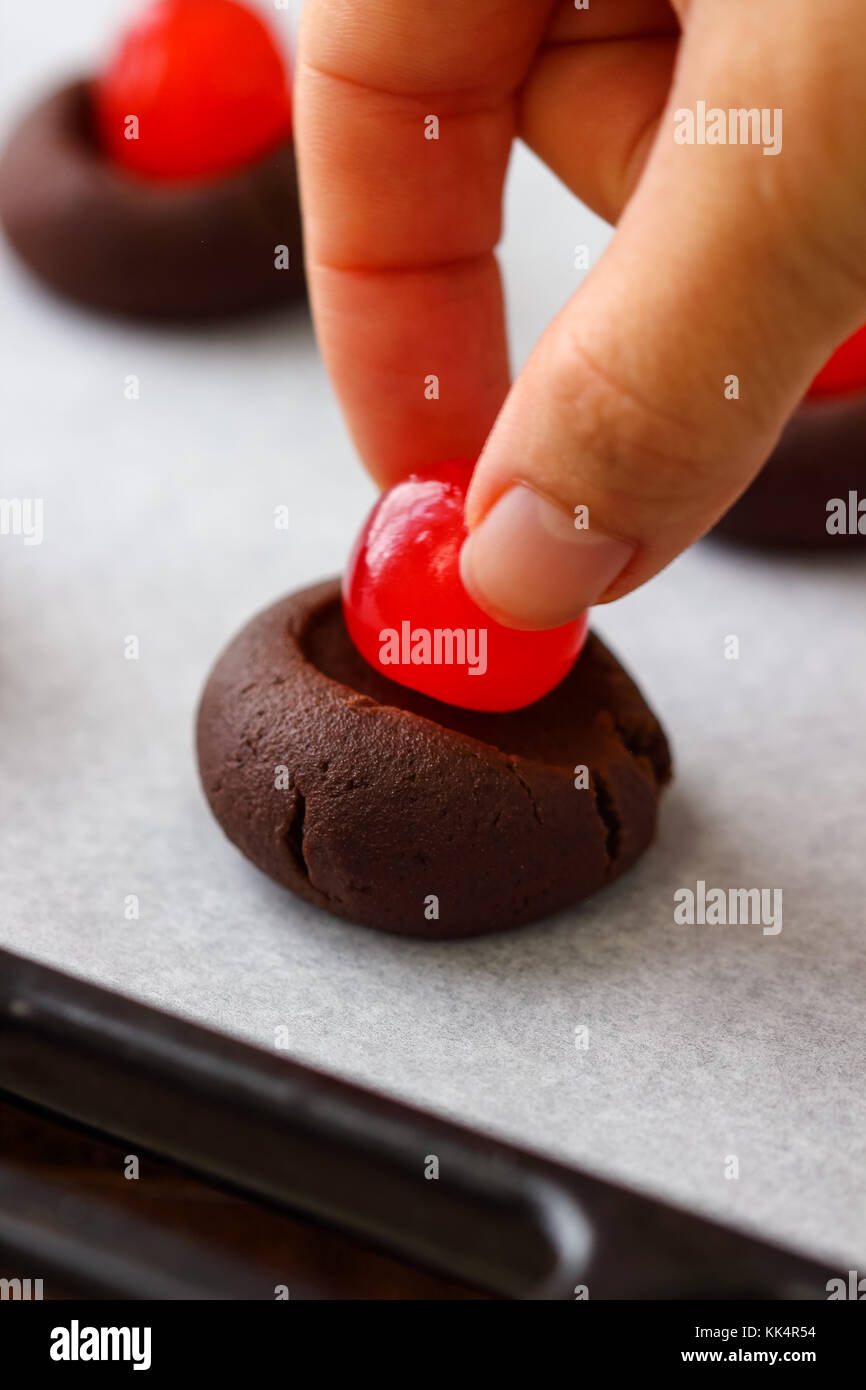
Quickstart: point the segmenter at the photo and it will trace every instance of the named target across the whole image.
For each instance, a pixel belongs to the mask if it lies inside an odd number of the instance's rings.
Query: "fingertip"
[[[631,543],[579,527],[575,515],[520,482],[503,493],[464,542],[460,558],[460,570],[465,588],[484,611],[506,626],[543,631],[574,620],[611,586],[635,553]]]

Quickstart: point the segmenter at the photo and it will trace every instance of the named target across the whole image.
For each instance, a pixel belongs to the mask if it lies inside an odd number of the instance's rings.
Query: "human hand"
[[[862,80],[866,11],[859,0],[613,0],[592,0],[588,10],[548,0],[308,0],[302,23],[296,90],[296,117],[310,293],[321,347],[362,459],[383,486],[445,458],[480,457],[466,505],[470,536],[462,552],[463,581],[484,609],[513,627],[548,628],[637,588],[713,525],[760,468],[810,380],[840,341],[866,318],[866,93]],[[609,248],[539,341],[510,391],[501,288],[494,250],[500,231],[502,189],[511,142],[518,134],[591,207],[618,225]],[[678,144],[701,101],[709,108],[767,110],[762,143]],[[429,373],[438,375],[443,397],[433,409],[423,387]],[[425,117],[439,120],[439,140],[425,140]],[[575,527],[576,508],[587,508],[588,530]]]

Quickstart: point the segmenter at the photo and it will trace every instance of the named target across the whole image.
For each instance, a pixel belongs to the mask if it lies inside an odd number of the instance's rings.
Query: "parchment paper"
[[[638,594],[597,615],[596,624],[643,686],[672,735],[677,767],[656,846],[626,880],[581,908],[516,934],[455,945],[400,941],[347,925],[302,905],[247,865],[212,822],[198,787],[191,742],[194,707],[206,670],[230,635],[257,610],[292,588],[338,571],[374,491],[355,461],[303,313],[195,333],[122,326],[58,303],[29,280],[2,249],[1,496],[44,498],[44,543],[0,535],[0,935],[5,946],[272,1048],[278,1027],[288,1028],[291,1055],[799,1248],[866,1271],[866,1099],[863,1085],[866,685],[862,557],[786,561],[701,544]],[[524,151],[511,167],[504,252],[515,364],[575,285],[574,246],[586,242],[595,258],[607,233]],[[22,100],[92,55],[122,6],[52,2],[5,16],[6,122]],[[701,879],[710,887],[782,888],[783,931],[765,936],[759,926],[676,926],[673,893]],[[289,531],[274,529],[274,507],[289,506]],[[740,659],[725,659],[725,638],[739,637]],[[140,659],[124,659],[128,636],[140,639]],[[123,915],[130,894],[139,898],[139,920]],[[139,378],[140,399],[125,398],[130,375]]]

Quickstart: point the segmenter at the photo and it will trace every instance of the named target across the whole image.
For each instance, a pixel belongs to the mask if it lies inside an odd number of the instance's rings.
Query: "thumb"
[[[645,581],[713,525],[759,470],[815,372],[844,337],[866,319],[866,282],[860,252],[866,232],[866,201],[860,172],[866,148],[866,109],[851,26],[866,28],[851,0],[827,0],[847,21],[834,24],[808,0],[768,0],[760,7],[731,0],[722,25],[711,1],[693,0],[682,44],[678,74],[643,176],[601,261],[540,340],[506,400],[477,466],[465,508],[470,533],[460,558],[464,584],[484,609],[510,626],[543,629],[570,620],[591,604],[622,596]],[[736,115],[736,130],[757,136],[758,143],[700,143],[700,105]],[[758,101],[765,110],[763,135],[744,109]],[[685,112],[693,113],[695,143],[679,143],[690,134]],[[741,41],[745,22],[752,42]]]

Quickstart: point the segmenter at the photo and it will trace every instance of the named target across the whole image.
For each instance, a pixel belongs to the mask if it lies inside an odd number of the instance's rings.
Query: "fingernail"
[[[576,528],[573,517],[525,485],[516,484],[503,494],[465,541],[460,556],[461,579],[473,599],[492,616],[509,626],[530,629],[553,628],[573,619],[605,593],[635,552],[631,544],[591,530]]]

